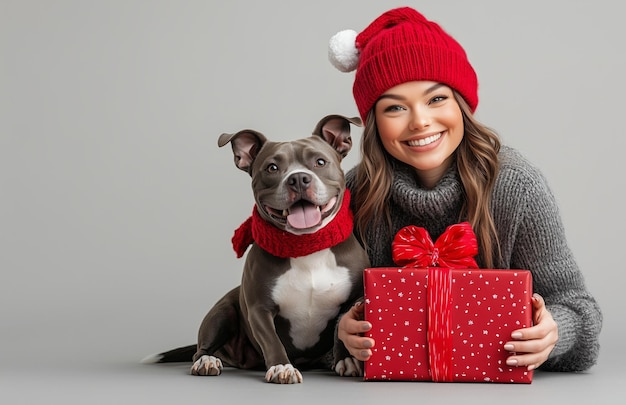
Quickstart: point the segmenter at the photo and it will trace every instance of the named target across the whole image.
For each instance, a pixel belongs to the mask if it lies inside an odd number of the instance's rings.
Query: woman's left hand
[[[544,300],[540,295],[535,293],[532,297],[533,315],[534,326],[516,330],[511,333],[511,341],[506,342],[504,346],[505,350],[517,353],[507,358],[506,364],[510,366],[525,366],[529,371],[535,369],[545,362],[556,344],[558,340],[558,327],[551,314],[546,308]]]

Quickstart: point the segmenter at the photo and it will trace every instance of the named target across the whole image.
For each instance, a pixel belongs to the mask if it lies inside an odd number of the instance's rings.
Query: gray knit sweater
[[[545,299],[546,305],[558,325],[559,339],[548,360],[540,369],[558,371],[583,371],[595,364],[599,353],[599,335],[602,323],[602,316],[600,308],[586,287],[583,276],[567,243],[563,226],[555,199],[543,175],[518,152],[512,148],[503,146],[500,152],[500,169],[493,193],[491,209],[501,246],[503,260],[495,267],[502,269],[529,269],[533,276],[533,289]],[[391,243],[396,231],[407,225],[413,224],[426,228],[434,241],[450,225],[458,222],[463,199],[462,185],[456,167],[451,168],[433,189],[424,189],[419,186],[413,169],[400,163],[396,171],[389,204],[393,221],[393,232],[389,232],[386,225],[378,227],[371,226],[366,233],[372,267],[395,266],[391,253]],[[346,175],[348,188],[353,189],[355,173],[353,168]]]

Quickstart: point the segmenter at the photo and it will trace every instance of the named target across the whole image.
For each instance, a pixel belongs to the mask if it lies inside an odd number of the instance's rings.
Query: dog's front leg
[[[274,316],[266,310],[258,309],[251,309],[249,313],[249,320],[253,335],[261,348],[265,361],[267,370],[265,378],[267,382],[283,384],[288,384],[301,383],[303,380],[301,372],[291,364],[285,349],[274,327]]]

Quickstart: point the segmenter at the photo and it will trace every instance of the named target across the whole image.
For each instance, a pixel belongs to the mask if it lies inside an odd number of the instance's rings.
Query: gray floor
[[[364,382],[357,378],[342,378],[323,371],[305,372],[303,384],[284,386],[265,383],[261,372],[226,369],[220,377],[195,377],[188,375],[188,364],[146,365],[129,358],[125,360],[105,359],[77,359],[66,361],[49,359],[40,364],[32,358],[25,362],[0,365],[0,404],[39,404],[43,403],[84,404],[143,404],[226,403],[241,403],[270,404],[291,402],[320,403],[339,403],[347,400],[351,403],[380,404],[387,401],[438,404],[515,404],[544,403],[585,404],[589,403],[608,404],[623,403],[625,371],[622,365],[624,356],[611,350],[605,350],[598,365],[589,372],[582,374],[536,372],[532,385],[515,384],[404,382]]]

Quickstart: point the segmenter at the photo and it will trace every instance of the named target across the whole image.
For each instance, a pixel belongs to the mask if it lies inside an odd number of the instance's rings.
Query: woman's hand
[[[506,362],[508,366],[525,366],[529,371],[535,369],[547,360],[550,353],[558,340],[558,327],[551,314],[546,308],[544,300],[540,295],[535,293],[532,298],[533,314],[533,320],[534,326],[516,330],[511,333],[512,341],[505,342],[504,349],[511,352],[520,353],[509,356]]]
[[[363,336],[362,333],[369,331],[372,326],[369,322],[364,321],[364,306],[361,302],[357,302],[350,310],[343,315],[338,324],[338,337],[343,343],[352,356],[361,361],[365,361],[369,359],[372,354],[371,348],[374,346],[374,340]]]

